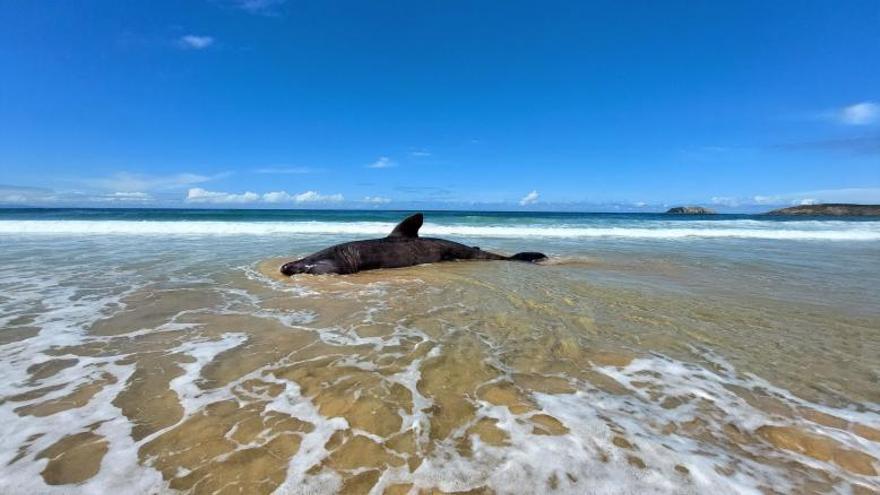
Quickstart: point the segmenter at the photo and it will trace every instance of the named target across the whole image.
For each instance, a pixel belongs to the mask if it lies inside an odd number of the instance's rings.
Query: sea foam
[[[449,236],[507,238],[604,238],[637,239],[687,239],[736,238],[782,240],[880,241],[880,222],[812,221],[790,222],[743,220],[725,221],[648,221],[586,225],[580,224],[565,224],[549,226],[540,224],[498,225],[438,224],[427,222],[420,232],[423,236]],[[0,235],[67,235],[222,236],[308,235],[384,236],[394,228],[394,223],[378,222],[320,222],[314,221],[284,222],[190,221],[50,220],[0,220]]]

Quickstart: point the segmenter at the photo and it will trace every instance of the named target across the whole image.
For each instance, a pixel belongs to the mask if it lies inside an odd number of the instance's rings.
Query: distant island
[[[766,215],[781,216],[880,216],[880,205],[839,204],[835,203],[829,203],[827,204],[803,205],[778,209],[765,213]]]
[[[666,211],[667,214],[674,214],[697,215],[711,215],[717,213],[713,210],[708,208],[697,206],[680,206],[671,208]]]

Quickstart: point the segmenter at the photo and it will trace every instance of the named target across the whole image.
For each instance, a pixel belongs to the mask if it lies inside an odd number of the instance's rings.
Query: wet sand
[[[119,290],[99,308],[76,308],[122,274],[74,287],[67,295],[67,323],[47,340],[51,319],[39,305],[61,312],[65,306],[29,298],[30,309],[6,318],[2,346],[10,380],[0,404],[4,422],[18,426],[4,429],[3,490],[88,493],[127,488],[126,493],[620,493],[872,493],[880,489],[880,359],[880,315],[868,308],[858,311],[812,302],[760,297],[721,283],[696,295],[689,287],[700,278],[699,269],[667,261],[632,261],[599,257],[560,259],[545,265],[465,262],[366,272],[350,276],[279,276],[280,257],[192,276],[163,276]]]

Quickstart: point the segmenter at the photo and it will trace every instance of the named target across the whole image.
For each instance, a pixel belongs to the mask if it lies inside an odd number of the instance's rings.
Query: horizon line
[[[788,208],[793,208],[798,205],[776,208],[770,208],[759,212],[737,211],[715,211],[705,214],[677,214],[666,211],[617,211],[583,210],[493,210],[426,208],[267,208],[215,207],[143,206],[36,206],[4,205],[0,204],[0,210],[136,210],[189,211],[260,211],[267,212],[272,211],[335,212],[397,212],[401,213],[414,212],[460,212],[542,214],[609,214],[630,215],[634,214],[657,215],[670,215],[678,217],[710,216],[721,215],[762,215],[771,211]],[[880,206],[875,204],[857,203],[818,203],[810,206],[831,205]]]

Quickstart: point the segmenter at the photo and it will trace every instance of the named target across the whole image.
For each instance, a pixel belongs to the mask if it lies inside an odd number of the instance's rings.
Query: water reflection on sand
[[[154,257],[98,272],[86,257],[68,273],[36,278],[37,265],[20,264],[3,270],[2,393],[2,492],[66,492],[183,490],[195,493],[282,493],[556,492],[563,493],[616,492],[719,493],[864,492],[880,489],[880,315],[867,304],[826,303],[809,297],[767,296],[772,287],[737,288],[774,275],[765,268],[739,265],[722,281],[716,268],[672,258],[634,259],[606,254],[564,257],[540,266],[503,262],[453,263],[339,276],[281,278],[278,257],[206,269],[196,253],[158,269]]]

